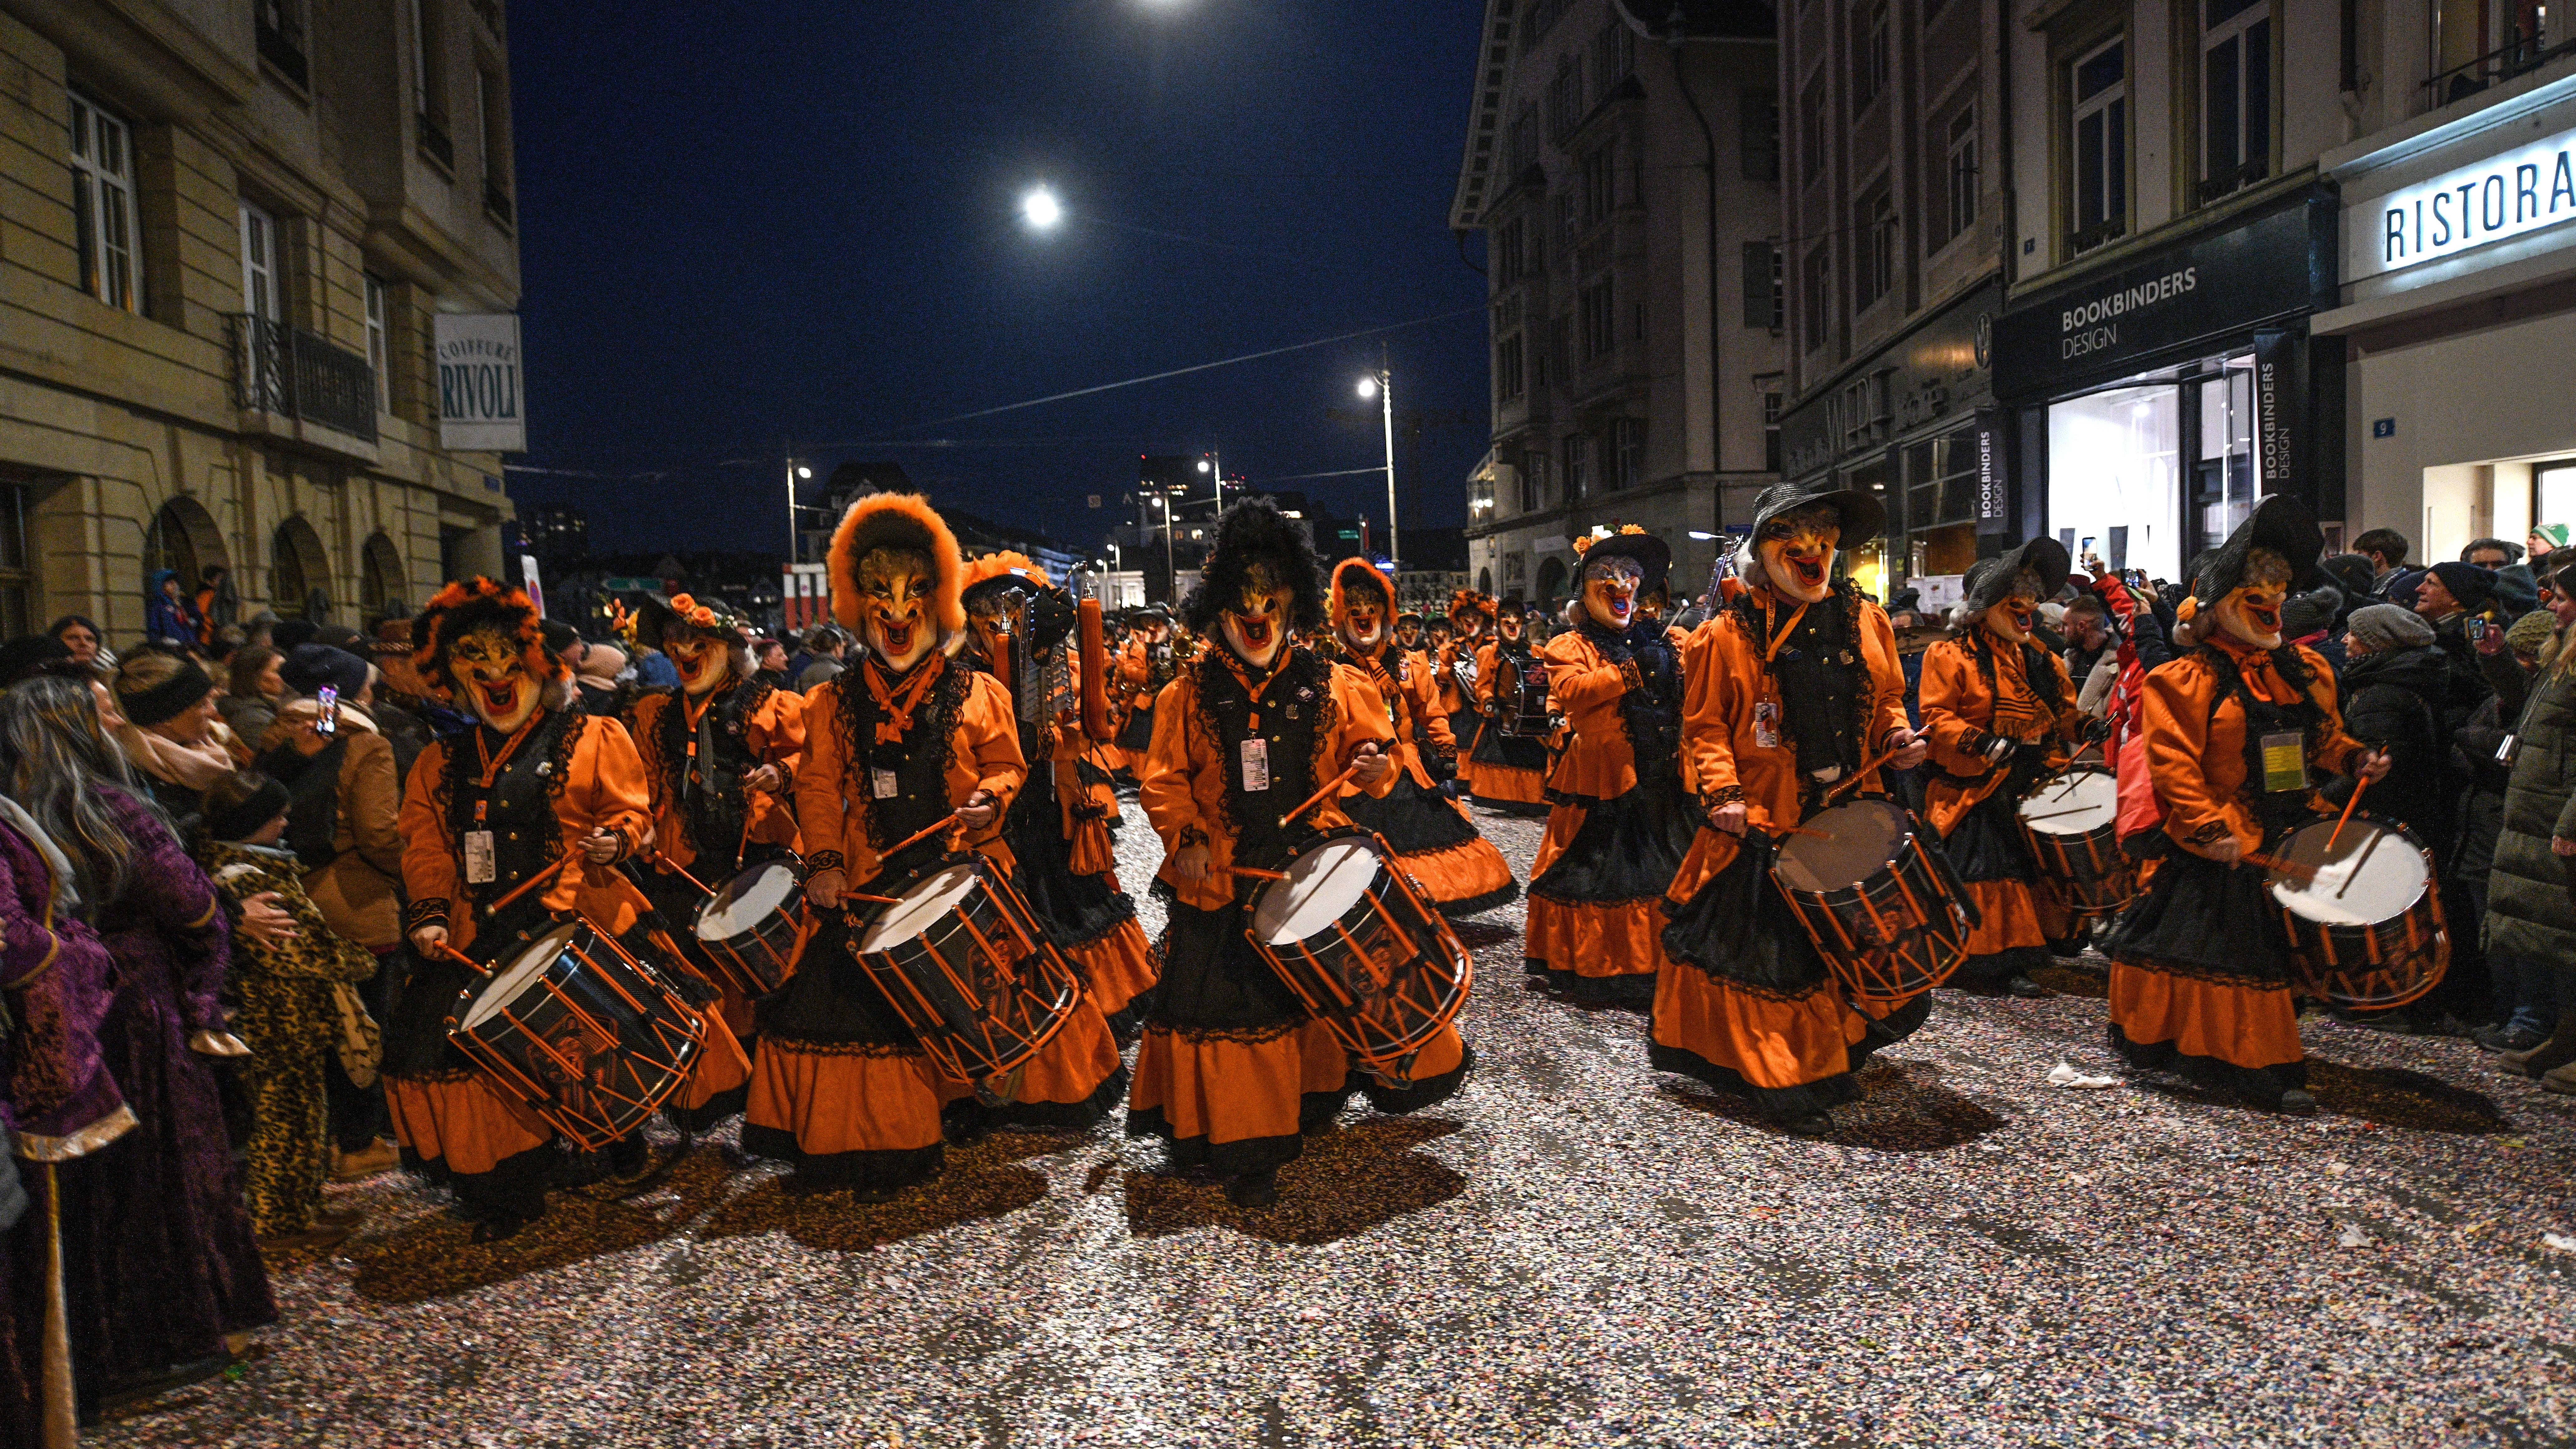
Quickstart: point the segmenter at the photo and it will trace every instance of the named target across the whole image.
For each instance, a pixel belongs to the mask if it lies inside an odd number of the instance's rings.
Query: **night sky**
[[[1425,437],[1422,477],[1404,479],[1405,522],[1463,523],[1463,475],[1483,455],[1486,372],[1481,238],[1462,253],[1445,217],[1464,135],[1482,7],[1474,0],[951,0],[947,4],[521,5],[511,11],[531,449],[509,484],[519,502],[586,505],[596,550],[717,546],[784,550],[783,456],[791,444],[823,477],[841,460],[893,458],[937,500],[1096,548],[1140,453],[1222,451],[1226,471],[1260,482],[1379,463],[1378,430],[1331,419],[1378,355],[1373,337],[995,417],[942,422],[976,410],[1435,314],[1466,314],[1389,333],[1399,405],[1479,415]],[[1277,482],[1382,522],[1383,477]],[[1044,181],[1069,212],[1051,235],[1025,229],[1019,198]]]

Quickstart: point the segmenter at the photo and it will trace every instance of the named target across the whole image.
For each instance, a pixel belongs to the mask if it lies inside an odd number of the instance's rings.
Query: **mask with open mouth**
[[[1451,634],[1454,639],[1463,643],[1474,641],[1481,636],[1484,620],[1481,612],[1473,610],[1463,610],[1451,617]]]
[[[2283,642],[2282,614],[2292,573],[2288,561],[2276,551],[2257,547],[2250,554],[2239,585],[2218,601],[2216,608],[2221,631],[2234,639],[2264,650],[2278,649]]]
[[[1422,627],[1417,623],[1409,623],[1399,627],[1398,636],[1401,647],[1409,651],[1421,647]]]
[[[691,697],[701,697],[715,690],[730,677],[729,653],[722,641],[694,630],[672,629],[663,639],[663,651],[677,672],[684,693]]]
[[[1008,681],[1014,668],[1013,657],[1012,607],[1015,598],[1023,597],[1017,590],[1005,588],[979,591],[971,595],[966,604],[969,627],[976,647],[993,671]]]
[[[1386,642],[1384,606],[1375,600],[1355,600],[1348,605],[1340,631],[1345,644],[1357,654],[1373,654]]]
[[[881,548],[870,551],[858,562],[857,575],[863,641],[887,667],[899,674],[910,671],[936,646],[936,629],[931,612],[936,575],[930,558],[910,549]]]
[[[1807,603],[1820,602],[1830,590],[1834,563],[1841,533],[1841,514],[1831,505],[1801,509],[1777,515],[1766,522],[1755,547],[1769,588],[1788,601]]]
[[[1983,611],[1982,622],[1987,631],[2010,644],[2018,645],[2030,641],[2036,620],[2038,604],[2045,590],[2044,582],[2033,572],[2024,570],[2017,576],[2009,594]]]
[[[1615,556],[1585,563],[1582,576],[1582,596],[1586,612],[1593,622],[1606,629],[1625,630],[1635,616],[1644,572],[1637,560],[1624,556]]]
[[[1524,624],[1522,617],[1517,612],[1505,612],[1497,619],[1497,629],[1500,638],[1507,642],[1516,642],[1523,636]]]
[[[452,649],[448,668],[457,692],[463,696],[470,710],[484,723],[502,734],[513,733],[528,721],[538,706],[543,685],[526,667],[521,642],[497,629],[478,629],[458,640]]]
[[[1295,602],[1293,591],[1258,564],[1247,570],[1241,598],[1221,610],[1221,633],[1228,647],[1244,662],[1261,671],[1271,668],[1285,648],[1289,623]]]

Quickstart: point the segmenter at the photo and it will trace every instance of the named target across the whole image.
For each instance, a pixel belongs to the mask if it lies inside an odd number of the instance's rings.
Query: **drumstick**
[[[579,859],[578,855],[567,855],[552,866],[537,873],[485,909],[486,918],[495,916],[540,884],[550,880]]]
[[[1228,867],[1228,873],[1273,881],[1289,879],[1286,873],[1263,870],[1242,866]]]
[[[2354,788],[2340,817],[2330,834],[2326,850],[2330,855],[2339,837],[2341,830],[2351,817],[2369,782],[2367,778],[2356,776]]]
[[[433,949],[464,964],[480,975],[488,976],[490,972],[478,961],[441,941]]]
[[[1889,750],[1867,761],[1850,776],[1826,792],[1821,803],[1829,806],[1868,777],[1871,773],[1891,760],[1900,750]]]
[[[701,893],[711,897],[716,894],[687,871],[684,867],[664,853],[655,851],[656,859],[667,865],[685,881]]]
[[[2302,865],[2264,854],[2248,852],[2242,857],[2245,863],[2287,875],[2306,883],[2313,883],[2320,873],[2317,868]]]
[[[2359,876],[2363,867],[2386,836],[2384,832],[2373,836],[2336,892],[2339,899]]]
[[[1836,838],[1832,832],[1801,826],[1782,827],[1778,834],[1806,836],[1824,839],[1830,841]]]
[[[956,812],[947,816],[880,853],[880,859],[889,859],[922,840],[948,828],[957,820]]]
[[[1299,806],[1279,817],[1278,826],[1284,828],[1294,819],[1328,798],[1352,779],[1358,768],[1356,762]]]

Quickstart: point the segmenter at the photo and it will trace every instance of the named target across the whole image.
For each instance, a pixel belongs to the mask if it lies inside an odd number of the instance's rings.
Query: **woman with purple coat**
[[[115,966],[115,990],[97,1034],[103,1061],[138,1125],[98,1150],[55,1166],[71,1355],[83,1399],[171,1385],[219,1372],[231,1358],[226,1338],[275,1320],[276,1310],[245,1207],[209,1057],[245,1054],[216,1000],[226,978],[229,933],[213,884],[182,849],[160,812],[146,801],[101,725],[89,687],[73,680],[38,675],[0,695],[0,787],[60,849]]]

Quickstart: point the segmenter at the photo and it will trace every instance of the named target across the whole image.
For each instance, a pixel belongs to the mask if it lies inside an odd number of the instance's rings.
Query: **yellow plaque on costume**
[[[2272,793],[2309,789],[2304,732],[2265,733],[2260,739],[2265,791]]]

